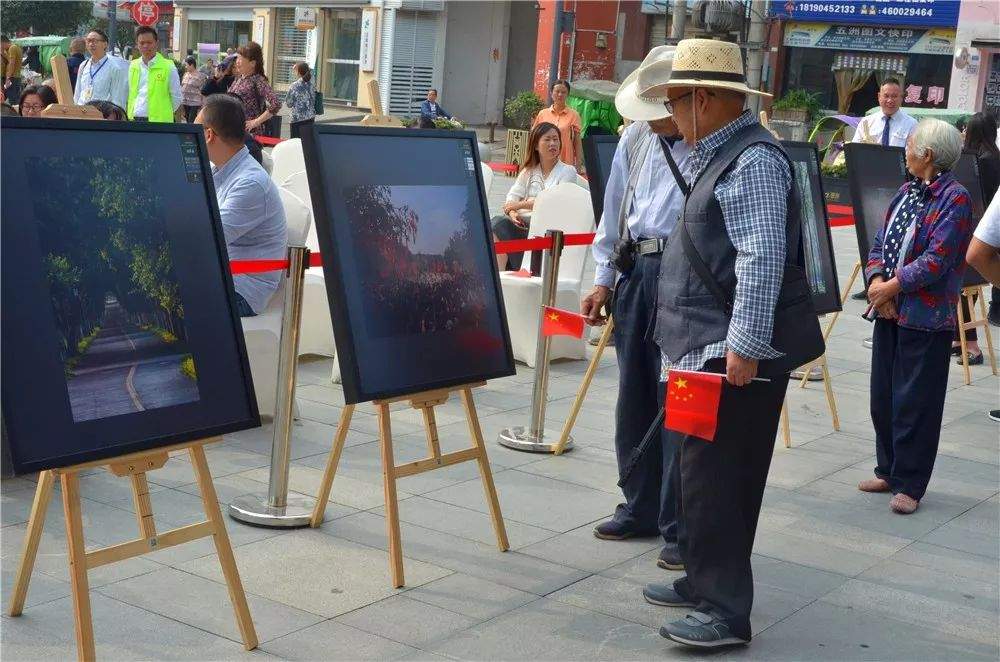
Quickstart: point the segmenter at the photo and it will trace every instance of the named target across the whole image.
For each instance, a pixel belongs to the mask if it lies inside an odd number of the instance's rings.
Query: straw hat
[[[678,43],[673,61],[673,68],[670,80],[647,89],[643,92],[644,96],[665,96],[667,89],[674,87],[698,87],[727,89],[747,94],[754,94],[770,97],[770,94],[747,87],[742,56],[738,45],[734,43],[708,39],[684,39]]]
[[[658,95],[640,94],[640,91],[663,84],[670,80],[675,48],[671,46],[659,46],[652,48],[638,68],[623,81],[615,97],[615,107],[622,116],[634,121],[647,121],[667,118],[671,116],[664,106],[666,99],[665,89]]]

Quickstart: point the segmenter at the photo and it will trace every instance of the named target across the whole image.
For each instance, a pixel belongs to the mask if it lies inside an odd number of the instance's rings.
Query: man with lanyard
[[[683,207],[684,196],[670,171],[667,154],[683,169],[690,152],[665,106],[665,95],[651,98],[645,91],[670,79],[674,47],[660,46],[651,50],[638,69],[623,82],[616,96],[616,107],[621,115],[632,120],[619,141],[606,187],[603,216],[592,249],[597,265],[594,290],[584,298],[580,309],[590,325],[605,325],[602,306],[610,303],[614,287],[613,317],[615,346],[618,360],[620,383],[616,413],[615,443],[619,470],[623,470],[662,406],[664,393],[660,380],[660,351],[649,335],[654,316],[657,281],[661,253]],[[597,538],[619,540],[637,536],[662,535],[666,543],[656,564],[670,570],[684,569],[677,547],[674,485],[670,478],[676,448],[670,445],[665,430],[661,430],[662,443],[651,444],[623,487],[625,502],[618,506],[613,518],[598,525],[593,531]]]
[[[135,32],[136,44],[141,57],[130,62],[128,76],[129,89],[127,105],[128,117],[135,121],[164,122],[173,122],[175,114],[182,102],[183,98],[179,75],[173,61],[165,58],[158,52],[158,36],[156,30],[147,26],[139,26]]]
[[[115,56],[107,53],[108,37],[104,32],[98,29],[93,29],[85,37],[86,47],[91,57],[80,65],[73,101],[79,106],[95,100],[109,101],[125,109],[128,97],[128,77],[124,62]]]

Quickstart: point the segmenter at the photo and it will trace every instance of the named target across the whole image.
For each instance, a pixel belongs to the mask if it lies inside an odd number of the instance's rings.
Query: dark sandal
[[[982,352],[975,354],[968,352],[967,355],[967,361],[969,366],[976,365],[981,365],[984,361],[984,357]],[[956,364],[962,365],[963,363],[960,354]]]

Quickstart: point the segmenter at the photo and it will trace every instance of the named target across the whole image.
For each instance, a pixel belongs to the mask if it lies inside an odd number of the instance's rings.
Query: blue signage
[[[893,25],[929,27],[957,27],[960,5],[960,0],[771,0],[770,12],[773,17],[801,21],[846,23],[851,24]]]

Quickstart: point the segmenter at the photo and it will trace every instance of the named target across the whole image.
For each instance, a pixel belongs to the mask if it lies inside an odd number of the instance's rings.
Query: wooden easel
[[[379,84],[377,80],[370,80],[367,85],[369,96],[371,109],[371,113],[364,116],[360,123],[365,126],[403,127],[401,120],[393,116],[385,115],[381,101],[380,90]]]
[[[9,612],[10,616],[20,616],[23,610],[29,583],[56,477],[60,480],[66,527],[78,660],[89,661],[96,659],[87,570],[144,555],[154,551],[211,536],[214,542],[246,651],[256,648],[258,640],[206,459],[203,446],[221,438],[213,438],[179,444],[154,451],[137,453],[40,472],[23,546],[23,551],[13,590]],[[130,478],[140,538],[88,552],[85,548],[79,482],[79,471],[103,465],[116,476]],[[146,472],[164,467],[170,451],[188,450],[201,495],[207,520],[157,534],[152,510]]]
[[[609,314],[605,326],[575,399],[568,418],[564,425],[558,442],[554,449],[554,454],[559,456],[563,453],[569,437],[592,381],[603,353],[612,336],[614,326],[613,317]]]
[[[963,309],[961,297],[957,305],[957,318],[961,331],[960,335],[961,362],[963,366],[966,386],[971,384],[971,374],[968,360],[967,343],[964,331],[981,328],[985,334],[989,357],[993,376],[998,374],[997,363],[987,316],[987,311],[982,291],[982,286],[977,285],[963,288],[960,295],[967,298],[972,319],[966,321]],[[980,309],[980,318],[976,321],[972,296],[977,296]]]
[[[404,585],[404,576],[396,482],[398,478],[409,476],[472,460],[477,461],[500,552],[508,551],[509,545],[483,437],[472,395],[472,389],[485,383],[478,383],[374,401],[378,416],[390,565],[393,587],[398,588]],[[401,465],[395,465],[390,424],[390,404],[409,400],[411,407],[422,411],[430,456],[420,460]],[[458,451],[441,454],[434,408],[446,402],[453,392],[460,392],[474,446]],[[323,523],[325,509],[356,405],[346,405],[342,411],[325,471],[320,486],[310,525],[315,529]]]
[[[60,54],[50,57],[50,65],[53,75],[53,79],[56,85],[56,95],[59,104],[68,105],[74,105],[73,90],[66,58]]]

